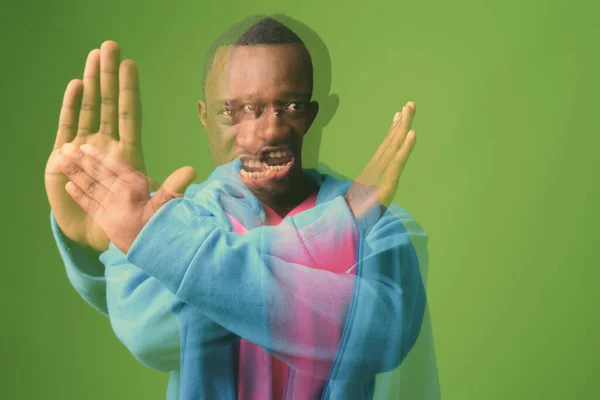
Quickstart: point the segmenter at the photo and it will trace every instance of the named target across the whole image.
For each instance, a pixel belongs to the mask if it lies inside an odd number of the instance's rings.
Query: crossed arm
[[[148,183],[134,169],[109,157],[100,167],[92,168],[87,162],[103,156],[88,145],[100,146],[110,155],[123,157],[139,170],[144,170],[139,143],[140,127],[137,73],[132,62],[121,63],[122,86],[117,84],[118,48],[109,43],[102,46],[102,63],[98,51],[90,53],[85,75],[89,82],[83,85],[83,100],[94,98],[95,89],[114,100],[119,86],[119,115],[134,117],[117,121],[117,107],[92,102],[91,113],[81,111],[77,130],[76,100],[81,98],[81,82],[74,82],[66,92],[56,148],[49,161],[46,176],[50,202],[71,237],[101,249],[108,236],[113,243],[112,252],[122,257],[109,260],[104,257],[108,282],[106,305],[98,294],[106,283],[98,273],[102,268],[90,268],[82,274],[70,273],[71,282],[96,282],[95,287],[83,296],[101,311],[108,312],[117,332],[116,320],[138,327],[140,332],[173,336],[175,331],[159,328],[175,305],[186,303],[206,316],[208,329],[216,329],[209,342],[225,340],[230,333],[254,341],[292,364],[311,357],[328,365],[337,360],[332,378],[381,372],[394,366],[404,357],[417,333],[425,300],[416,256],[410,240],[425,237],[421,230],[410,231],[402,220],[388,211],[369,231],[360,231],[357,276],[329,273],[311,268],[311,263],[332,250],[325,239],[302,237],[302,217],[290,220],[292,225],[258,228],[241,237],[216,224],[216,216],[187,199],[172,200],[182,187],[191,181],[191,171],[183,169],[170,176],[153,200],[148,198]],[[409,131],[414,108],[414,103],[398,113],[389,133],[358,181],[379,187],[377,201],[385,205],[395,193],[398,179],[414,144],[415,134]],[[298,300],[306,304],[310,321],[331,321],[332,325],[345,327],[341,340],[326,340],[308,348],[293,333],[304,322],[290,318],[290,306]],[[355,212],[363,202],[346,202],[340,197],[334,205],[347,221],[353,221],[347,205]],[[99,107],[101,123],[98,133],[91,135],[86,115],[97,116]],[[138,197],[127,191],[125,204],[121,202],[124,184],[136,186]],[[61,252],[84,261],[87,255],[76,250]],[[74,169],[65,156],[77,156],[78,167]],[[291,258],[279,249],[301,249]],[[152,340],[130,341],[148,344],[146,353],[152,354]],[[166,243],[180,251],[169,258]],[[138,268],[131,274],[118,275],[129,267]],[[172,354],[178,351],[177,340],[171,340]],[[178,355],[166,359],[165,364],[173,363]],[[119,134],[108,128],[119,125]],[[362,197],[364,190],[350,191]],[[111,71],[100,78],[99,70]],[[71,144],[61,149],[59,145],[66,142]],[[71,197],[81,209],[73,206]]]
[[[198,310],[206,319],[206,342],[200,344],[210,351],[211,346],[241,337],[259,344],[291,365],[311,375],[326,378],[336,360],[336,370],[331,372],[338,380],[363,374],[368,376],[392,369],[399,364],[416,340],[425,304],[425,297],[414,245],[426,246],[426,236],[407,214],[392,207],[369,231],[361,234],[356,276],[314,270],[314,262],[331,253],[331,239],[347,233],[354,221],[342,198],[338,198],[289,219],[278,227],[260,227],[240,236],[215,223],[215,216],[188,198],[172,200],[147,224],[126,255],[113,246],[103,257],[109,282],[108,299],[110,315],[117,334],[141,361],[160,370],[175,369],[179,355],[179,335],[173,309],[180,301]],[[316,324],[346,327],[344,336],[329,335],[308,346],[300,329]],[[291,308],[302,301],[305,319],[290,319]]]

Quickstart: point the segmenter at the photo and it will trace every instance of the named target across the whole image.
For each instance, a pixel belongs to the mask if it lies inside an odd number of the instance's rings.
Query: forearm
[[[51,211],[51,224],[52,232],[65,268],[69,281],[81,297],[96,309],[106,315],[108,312],[106,302],[106,280],[104,274],[104,266],[99,259],[101,253],[92,249],[82,246],[74,242],[65,236],[58,225]]]
[[[182,301],[195,307],[208,317],[236,334],[262,346],[292,364],[299,359],[320,360],[328,366],[338,357],[344,360],[344,365],[362,363],[365,371],[376,373],[388,363],[384,360],[374,360],[362,350],[362,354],[351,354],[347,351],[339,352],[339,337],[329,337],[320,342],[306,345],[302,335],[294,335],[303,326],[317,326],[324,323],[330,327],[345,327],[353,297],[360,297],[359,310],[368,309],[377,319],[372,328],[361,328],[358,334],[354,323],[345,329],[363,338],[362,345],[375,346],[388,342],[398,334],[390,329],[390,322],[398,324],[404,314],[399,281],[356,278],[350,274],[336,274],[311,268],[312,254],[316,254],[310,243],[318,243],[319,234],[351,216],[347,208],[342,208],[341,197],[331,204],[333,208],[324,213],[320,224],[308,224],[299,229],[285,222],[278,226],[257,228],[242,236],[227,232],[209,217],[195,212],[192,202],[167,205],[149,222],[128,253],[128,259],[162,282]],[[302,303],[303,320],[294,319],[294,309]],[[342,368],[339,376],[351,375],[352,368]],[[370,256],[373,263],[377,264],[376,257]],[[378,358],[386,353],[375,352]],[[171,265],[168,270],[161,267],[167,264]]]
[[[111,324],[115,333],[120,340],[135,357],[146,366],[164,372],[175,370],[180,367],[182,326],[187,325],[185,321],[189,320],[189,307],[181,301],[159,281],[127,261],[126,256],[112,244],[106,252],[102,254],[101,259],[106,266],[107,292],[107,302]],[[198,312],[194,312],[194,329],[186,328],[185,335],[186,340],[193,341],[195,347],[202,353],[209,353],[213,348],[238,339],[233,334]]]

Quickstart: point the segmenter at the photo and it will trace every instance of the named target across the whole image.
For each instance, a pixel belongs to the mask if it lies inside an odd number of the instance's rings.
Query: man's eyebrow
[[[253,94],[251,95],[244,96],[240,98],[221,98],[216,100],[214,104],[221,105],[225,105],[235,103],[242,103],[255,100],[258,96]],[[311,95],[310,92],[305,92],[287,91],[281,93],[279,97],[283,99],[310,98]]]
[[[287,98],[311,97],[309,92],[302,92],[289,91],[282,93],[282,95]]]
[[[236,102],[252,101],[253,100],[255,96],[247,96],[243,98],[220,98],[215,100],[214,104],[223,105],[231,104],[235,102]]]
[[[216,99],[211,103],[213,107],[221,107],[230,103],[231,101],[231,99]]]

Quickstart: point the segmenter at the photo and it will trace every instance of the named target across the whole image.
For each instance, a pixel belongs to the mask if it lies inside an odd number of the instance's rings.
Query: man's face
[[[290,191],[302,176],[301,153],[302,139],[316,116],[318,105],[310,102],[311,90],[311,71],[306,49],[298,44],[239,46],[232,48],[223,48],[215,62],[206,85],[207,101],[207,118],[206,123],[213,160],[222,160],[226,162],[236,157],[242,160],[241,180],[254,192],[265,196],[282,195]]]
[[[206,103],[198,101],[200,118],[207,132],[209,147],[213,163],[218,166],[226,163],[236,158],[234,138],[231,125],[231,121],[225,110],[223,100],[229,97],[228,93],[227,76],[227,65],[232,47],[230,46],[218,48],[213,59],[213,64],[207,76],[204,88],[206,99]]]

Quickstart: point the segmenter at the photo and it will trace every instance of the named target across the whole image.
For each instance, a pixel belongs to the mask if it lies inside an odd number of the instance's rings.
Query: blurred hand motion
[[[394,120],[388,133],[374,155],[360,175],[356,178],[345,196],[347,202],[355,217],[361,218],[374,207],[381,207],[385,210],[391,203],[396,193],[401,175],[411,153],[416,143],[416,133],[410,129],[416,110],[415,102],[409,102],[404,106],[402,111],[395,114]]]
[[[120,47],[115,42],[107,41],[102,44],[101,49],[92,50],[88,55],[82,79],[73,79],[66,88],[60,114],[55,144],[47,162],[45,172],[45,186],[50,205],[59,226],[68,238],[82,245],[101,251],[108,247],[109,240],[106,234],[96,221],[77,204],[65,188],[69,178],[62,173],[56,164],[56,160],[64,144],[69,143],[76,147],[86,144],[92,145],[109,155],[118,157],[135,170],[145,173],[145,168],[141,142],[141,125],[142,117],[139,81],[136,64],[130,60],[120,61]],[[151,181],[151,188],[157,186],[155,182]]]

